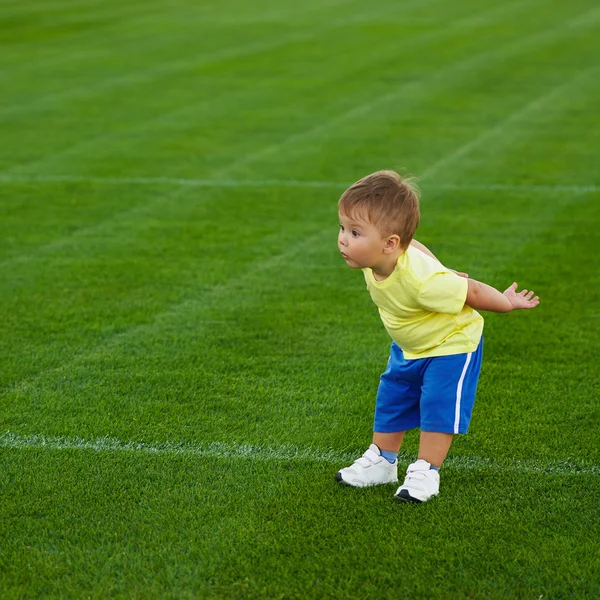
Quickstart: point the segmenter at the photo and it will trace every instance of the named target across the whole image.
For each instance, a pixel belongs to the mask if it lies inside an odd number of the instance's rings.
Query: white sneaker
[[[430,469],[430,463],[422,459],[420,459],[408,466],[406,477],[403,484],[399,488],[394,496],[396,500],[418,503],[424,502],[428,500],[439,493],[439,473],[434,469]]]
[[[340,470],[335,477],[337,481],[348,486],[362,487],[398,482],[397,471],[398,460],[391,464],[382,456],[379,448],[375,444],[371,444],[367,451],[349,467]]]

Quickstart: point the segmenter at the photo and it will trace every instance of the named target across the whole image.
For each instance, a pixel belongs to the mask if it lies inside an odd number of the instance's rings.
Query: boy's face
[[[339,212],[340,228],[338,236],[338,247],[347,264],[352,268],[370,268],[377,267],[387,256],[385,251],[387,239],[382,237],[378,229],[368,221],[367,216],[359,211],[351,216]]]

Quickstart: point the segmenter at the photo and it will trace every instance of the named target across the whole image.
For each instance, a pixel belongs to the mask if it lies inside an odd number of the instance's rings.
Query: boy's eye
[[[341,223],[340,225],[340,230],[343,231],[344,231],[344,227]]]
[[[352,235],[353,237],[357,237],[359,236],[359,232],[356,230],[352,230]]]

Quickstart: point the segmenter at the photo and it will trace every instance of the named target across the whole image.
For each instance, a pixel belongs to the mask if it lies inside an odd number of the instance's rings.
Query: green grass
[[[592,0],[510,2],[486,6],[474,0],[388,0],[370,5],[353,0],[290,2],[140,2],[2,2],[0,197],[0,597],[5,598],[599,598],[600,532],[597,508],[600,468],[597,340],[600,333],[600,281],[594,261],[600,236],[600,182],[597,175],[600,11]],[[515,280],[541,294],[540,308],[523,314],[487,315],[484,365],[470,433],[456,440],[442,474],[441,496],[422,506],[396,505],[392,487],[356,491],[337,486],[332,475],[369,444],[377,379],[387,360],[388,340],[359,274],[348,270],[338,256],[336,202],[345,185],[378,168],[405,168],[423,179],[422,222],[417,236],[447,264],[502,289]],[[409,433],[402,454],[403,465],[416,455],[417,435]]]

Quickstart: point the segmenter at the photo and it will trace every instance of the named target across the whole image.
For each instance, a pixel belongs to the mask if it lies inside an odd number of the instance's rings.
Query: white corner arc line
[[[318,449],[293,445],[271,445],[215,442],[175,442],[171,441],[150,443],[138,441],[124,440],[109,436],[87,439],[79,437],[49,436],[38,434],[20,435],[7,430],[0,434],[0,447],[15,450],[84,451],[109,454],[114,453],[165,456],[191,456],[214,459],[243,459],[255,461],[290,461],[323,463],[340,466],[352,461],[359,455],[360,451],[347,451],[332,449]],[[585,463],[581,460],[571,459],[548,462],[541,460],[495,459],[473,456],[451,456],[444,462],[444,468],[463,471],[476,470],[500,473],[517,473],[529,475],[558,475],[596,477],[600,474],[600,465]],[[414,458],[402,452],[399,456],[400,461],[407,462]]]
[[[466,375],[467,370],[471,360],[472,352],[467,354],[466,360],[460,377],[458,382],[456,394],[455,412],[454,431],[455,435],[459,433],[462,390],[464,379]]]
[[[140,176],[126,177],[105,177],[90,175],[52,174],[25,175],[0,173],[0,182],[7,184],[58,184],[125,185],[214,188],[271,188],[284,187],[288,188],[343,189],[351,185],[353,181],[344,181],[277,179],[254,180],[250,179],[206,179],[162,176],[150,177]],[[489,183],[436,183],[432,181],[423,183],[424,188],[432,190],[465,191],[511,191],[531,193],[593,193],[600,192],[600,184],[581,184]]]
[[[485,130],[479,135],[457,148],[456,150],[442,158],[432,165],[421,174],[422,179],[427,178],[467,155],[483,143],[492,139],[500,133],[504,134],[508,127],[520,121],[526,116],[539,110],[545,104],[566,92],[571,91],[580,80],[584,80],[600,69],[596,66],[578,73],[568,81],[561,83],[555,87],[529,102],[524,106],[510,114],[497,124]]]

